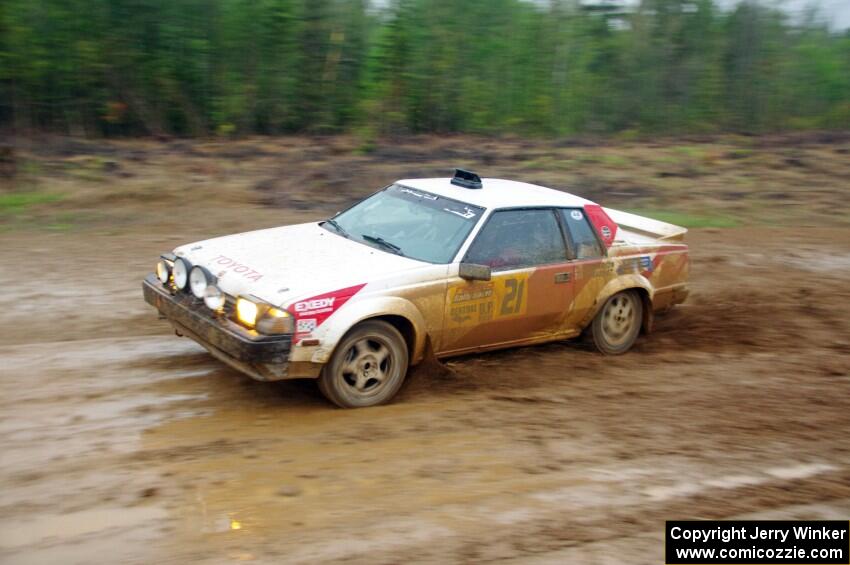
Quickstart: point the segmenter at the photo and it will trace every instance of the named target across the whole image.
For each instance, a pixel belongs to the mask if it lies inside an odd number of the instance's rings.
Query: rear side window
[[[586,216],[582,210],[578,209],[561,209],[560,211],[567,229],[577,259],[582,259],[595,258],[603,256],[602,248]]]
[[[495,270],[503,270],[535,266],[566,261],[566,247],[556,218],[552,209],[530,209],[528,210],[507,210],[494,212],[471,246],[464,261],[489,266]]]

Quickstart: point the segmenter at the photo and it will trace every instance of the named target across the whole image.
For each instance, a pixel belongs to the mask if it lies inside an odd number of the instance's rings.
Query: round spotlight
[[[170,276],[170,267],[165,260],[160,260],[156,266],[156,275],[162,284],[167,284]]]
[[[205,288],[203,297],[205,305],[212,310],[218,311],[224,307],[226,300],[225,294],[215,285],[210,285]]]
[[[189,277],[189,273],[191,266],[188,261],[182,258],[177,258],[174,263],[172,274],[174,282],[177,288],[181,290],[185,290],[187,286]]]
[[[194,266],[189,273],[189,286],[193,295],[198,298],[204,298],[204,292],[206,288],[215,282],[213,276],[204,268],[200,266]]]

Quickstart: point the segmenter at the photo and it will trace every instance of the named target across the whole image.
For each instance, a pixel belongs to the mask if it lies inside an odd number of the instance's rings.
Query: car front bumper
[[[169,320],[179,334],[187,336],[200,344],[221,360],[259,380],[276,380],[288,377],[289,356],[292,346],[292,335],[265,336],[242,326],[222,315],[216,315],[190,293],[172,293],[151,273],[143,282],[144,299],[159,311],[160,315]]]

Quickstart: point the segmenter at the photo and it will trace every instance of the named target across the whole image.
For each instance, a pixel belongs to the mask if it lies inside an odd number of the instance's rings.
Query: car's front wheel
[[[643,305],[640,297],[635,290],[626,290],[613,295],[608,299],[592,322],[591,332],[594,344],[599,351],[605,354],[614,355],[624,353],[632,347],[639,333],[643,317]]]
[[[383,321],[371,320],[356,325],[339,343],[329,363],[325,365],[319,380],[319,388],[330,401],[343,408],[352,408],[372,406],[388,402],[399,390],[407,373],[409,360],[407,347],[403,337],[395,327]]]

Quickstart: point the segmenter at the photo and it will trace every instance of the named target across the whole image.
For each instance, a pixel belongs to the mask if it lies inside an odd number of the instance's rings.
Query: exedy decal
[[[333,310],[333,306],[336,299],[335,295],[325,298],[315,299],[299,302],[294,305],[295,312],[306,314],[316,314]]]
[[[294,337],[295,343],[308,336],[336,311],[341,307],[354,295],[366,285],[360,284],[307,298],[292,304],[289,309],[294,315],[296,319],[296,333]]]

